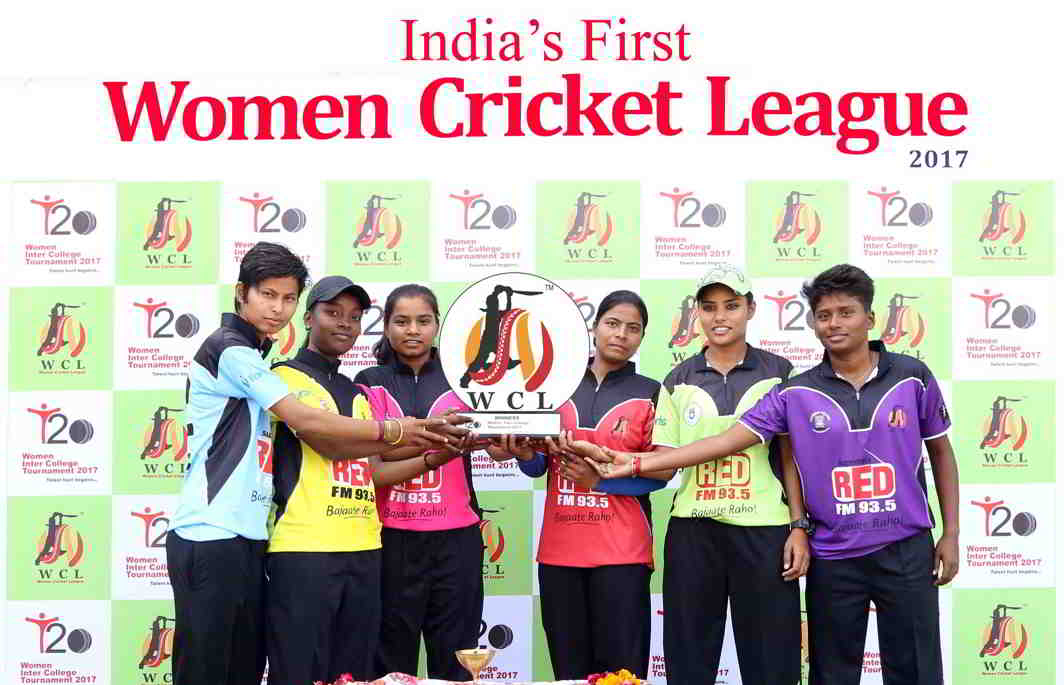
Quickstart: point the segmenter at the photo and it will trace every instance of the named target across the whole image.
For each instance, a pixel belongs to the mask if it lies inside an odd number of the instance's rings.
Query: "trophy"
[[[578,306],[561,286],[537,275],[517,272],[509,272],[490,276],[471,285],[462,292],[449,309],[441,328],[440,348],[454,352],[442,357],[443,371],[451,389],[472,411],[462,413],[473,418],[471,429],[484,438],[511,435],[534,437],[557,436],[562,424],[557,408],[571,397],[585,374],[590,351],[586,322]]]
[[[472,676],[473,682],[477,682],[481,671],[491,662],[496,652],[494,649],[490,648],[478,647],[480,648],[460,649],[455,651],[456,658],[459,662]]]

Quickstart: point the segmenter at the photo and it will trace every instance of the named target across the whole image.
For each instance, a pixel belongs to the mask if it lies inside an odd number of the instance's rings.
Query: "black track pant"
[[[263,636],[263,601],[264,585],[263,558],[266,542],[238,538],[201,542],[189,541],[172,531],[167,536],[166,546],[168,569],[174,596],[176,622],[172,661],[173,685],[259,685],[265,667],[265,648]]]
[[[806,598],[810,654],[810,685],[856,685],[860,682],[870,602],[875,602],[884,685],[940,685],[943,681],[937,588],[933,581],[933,546],[929,533],[922,532],[861,557],[837,560],[813,559],[807,579]]]
[[[705,518],[672,517],[669,522],[665,541],[663,591],[664,621],[663,646],[669,685],[704,685],[715,681],[724,639],[727,608],[729,604],[742,682],[763,685],[794,685],[800,678],[801,638],[799,582],[782,580],[782,550],[790,531],[788,526],[736,526]]]
[[[276,552],[267,555],[266,636],[270,685],[289,685],[293,683],[332,682],[344,673],[351,673],[356,680],[371,680],[378,676],[374,665],[381,619],[380,586],[381,550],[351,552]]]
[[[478,524],[464,528],[425,532],[386,528],[382,530],[383,553],[382,574],[382,617],[380,641],[377,653],[377,669],[379,676],[390,672],[417,673],[419,640],[424,633],[427,656],[427,671],[430,678],[467,682],[471,676],[457,661],[454,650],[477,647],[484,597],[482,571],[483,543]]]
[[[613,565],[589,568],[581,568],[539,564],[539,576],[542,618],[555,679],[582,680],[591,674],[625,668],[642,679],[646,679],[650,648],[650,567],[640,564]]]

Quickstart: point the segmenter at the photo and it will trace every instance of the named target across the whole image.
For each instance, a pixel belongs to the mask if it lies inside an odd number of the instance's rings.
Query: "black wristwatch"
[[[807,515],[789,523],[790,530],[800,529],[805,531],[808,537],[812,537],[815,527]]]

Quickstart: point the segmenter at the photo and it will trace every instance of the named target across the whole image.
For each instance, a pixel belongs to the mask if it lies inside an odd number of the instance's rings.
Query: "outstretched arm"
[[[620,452],[607,448],[600,448],[584,441],[575,441],[572,448],[584,457],[590,459],[604,478],[617,478],[638,475],[646,472],[690,466],[722,458],[739,452],[759,442],[759,436],[742,424],[737,423],[724,432],[666,452],[632,453]]]
[[[353,419],[305,405],[290,393],[271,406],[270,411],[288,426],[301,439],[305,441],[320,454],[332,459],[357,458],[378,454],[396,446],[378,439],[379,428],[377,421]],[[402,425],[402,436],[397,446],[419,446],[422,451],[430,445],[446,445],[454,439],[429,430],[446,422],[444,418],[420,419],[393,419]]]

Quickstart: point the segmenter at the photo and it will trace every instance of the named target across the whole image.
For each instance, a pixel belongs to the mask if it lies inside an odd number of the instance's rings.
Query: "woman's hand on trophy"
[[[396,447],[416,447],[424,449],[450,447],[452,442],[458,442],[438,430],[446,421],[441,418],[418,419],[410,417],[383,420],[383,440]]]
[[[447,410],[437,417],[443,421],[430,427],[432,431],[453,439],[460,439],[471,433],[469,428],[464,427],[464,424],[470,423],[473,420],[467,416],[460,415],[455,407]],[[450,440],[452,444],[456,440]]]
[[[599,472],[582,458],[571,458],[563,455],[561,463],[561,472],[564,477],[579,486],[588,490],[594,490],[598,485],[601,479]]]
[[[512,435],[506,435],[491,439],[491,445],[486,450],[493,460],[500,462],[515,458],[521,461],[528,461],[535,458],[535,449],[530,438]]]
[[[596,470],[602,478],[610,479],[634,476],[633,460],[636,455],[630,453],[618,451],[610,448],[598,448],[611,461],[603,462],[587,457],[583,459]]]
[[[573,435],[571,431],[563,431],[559,436],[557,444],[557,450],[562,454],[572,458],[578,459],[589,458],[601,462],[608,462],[611,460],[605,454],[599,446],[584,440],[574,440]]]
[[[492,443],[490,439],[479,437],[475,432],[470,432],[461,438],[456,448],[463,456],[469,456],[473,451],[482,450],[486,450]]]

